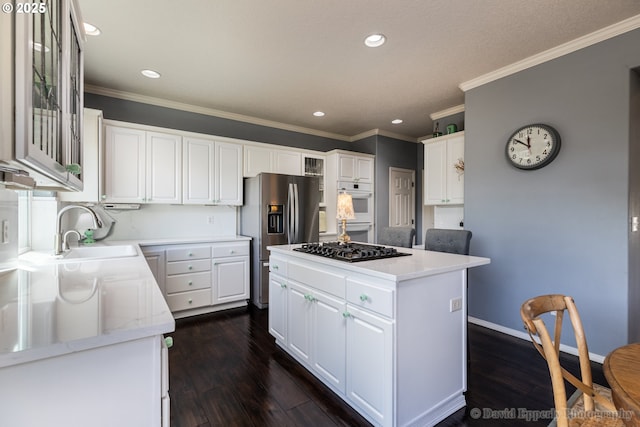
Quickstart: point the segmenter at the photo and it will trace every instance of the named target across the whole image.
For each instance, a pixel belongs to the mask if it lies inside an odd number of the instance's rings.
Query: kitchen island
[[[59,425],[72,426],[114,426],[119,425],[154,426],[169,425],[168,369],[167,346],[163,335],[174,330],[175,322],[139,247],[133,244],[133,253],[123,257],[77,260],[44,258],[35,253],[20,262],[15,269],[0,272],[0,397],[3,426]]]
[[[300,245],[270,246],[270,282],[269,331],[276,338],[276,343],[373,424],[381,426],[431,426],[465,406],[466,376],[466,328],[467,268],[488,264],[490,259],[403,248],[397,250],[411,255],[352,263],[295,251]]]

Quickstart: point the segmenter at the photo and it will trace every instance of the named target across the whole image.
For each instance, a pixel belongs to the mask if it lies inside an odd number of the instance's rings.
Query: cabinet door
[[[462,204],[464,201],[464,174],[457,171],[454,165],[460,161],[464,161],[464,136],[458,136],[452,138],[447,141],[447,160],[446,164],[447,186],[447,197],[448,203],[457,204]]]
[[[311,293],[311,289],[294,282],[289,282],[288,303],[288,348],[293,353],[301,360],[305,362],[309,365],[311,358],[311,316],[312,302],[310,301]]]
[[[210,140],[191,138],[185,138],[183,142],[183,204],[213,204],[215,197],[215,192],[214,188],[215,182],[214,174],[215,162],[215,142]]]
[[[180,204],[182,201],[182,179],[181,175],[182,161],[181,137],[176,135],[167,134],[152,132],[146,132],[146,203]]]
[[[273,151],[274,163],[273,172],[290,175],[303,175],[302,170],[302,158],[301,153],[291,151],[275,150]]]
[[[446,192],[445,171],[444,167],[446,162],[447,155],[447,151],[446,141],[441,141],[425,144],[424,151],[425,160],[424,169],[425,167],[424,176],[425,181],[424,186],[424,205],[436,205],[446,203]]]
[[[103,173],[102,157],[103,143],[103,117],[101,111],[92,109],[84,109],[83,128],[82,155],[82,171],[83,191],[79,192],[59,192],[58,195],[61,201],[78,202],[91,202],[96,203],[100,202],[102,197]]]
[[[277,275],[270,274],[269,283],[269,306],[268,310],[269,324],[269,330],[270,334],[280,341],[286,344],[287,340],[287,283],[285,279]]]
[[[366,157],[356,157],[355,161],[356,167],[356,174],[355,178],[361,182],[373,182],[374,175],[373,159]]]
[[[215,151],[215,175],[216,203],[227,205],[232,205],[241,206],[243,203],[243,188],[242,171],[243,147],[239,144],[216,142]]]
[[[120,203],[143,203],[145,195],[145,131],[113,126],[106,126],[105,157],[105,202]]]
[[[242,257],[235,257],[212,259],[213,285],[213,304],[218,304],[227,302],[245,300],[249,298],[249,257],[244,256]]]
[[[357,174],[356,169],[356,160],[355,156],[345,155],[338,155],[338,181],[345,180],[351,181],[355,179]]]
[[[151,249],[149,250],[143,250],[145,259],[163,295],[166,295],[165,284],[165,254],[164,250],[158,249]]]
[[[250,146],[248,145],[244,147],[244,177],[252,177],[262,172],[273,172],[272,159],[272,150],[266,148],[255,146]]]
[[[392,425],[393,391],[393,323],[348,304],[347,309],[349,315],[347,323],[347,365],[346,396],[349,401],[368,414],[378,425]]]
[[[313,314],[312,324],[313,350],[312,365],[316,372],[338,390],[344,393],[345,389],[346,365],[345,357],[346,347],[346,321],[344,315],[346,307],[345,302],[314,290],[313,303]]]

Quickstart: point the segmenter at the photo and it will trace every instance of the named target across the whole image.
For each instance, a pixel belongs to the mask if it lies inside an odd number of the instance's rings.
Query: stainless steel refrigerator
[[[319,238],[319,178],[266,173],[262,173],[254,177],[244,179],[244,203],[241,210],[241,235],[252,237],[251,246],[251,301],[259,308],[267,307],[269,300],[269,253],[266,246],[311,242],[317,242]]]

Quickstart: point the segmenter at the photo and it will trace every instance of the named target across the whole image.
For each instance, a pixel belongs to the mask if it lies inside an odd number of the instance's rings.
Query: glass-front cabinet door
[[[70,189],[82,190],[81,161],[82,110],[83,104],[83,35],[76,17],[76,10],[71,0],[51,0],[32,4],[38,7],[37,13],[15,13],[16,97],[16,135],[15,152],[16,160],[36,170],[56,183]]]

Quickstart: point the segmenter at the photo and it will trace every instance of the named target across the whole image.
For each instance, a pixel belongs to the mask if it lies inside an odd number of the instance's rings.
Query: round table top
[[[630,420],[625,420],[625,425],[630,426],[640,426],[640,343],[634,343],[613,350],[605,359],[603,366],[603,371],[611,389],[613,401],[616,408],[629,411],[633,411],[634,414]]]

